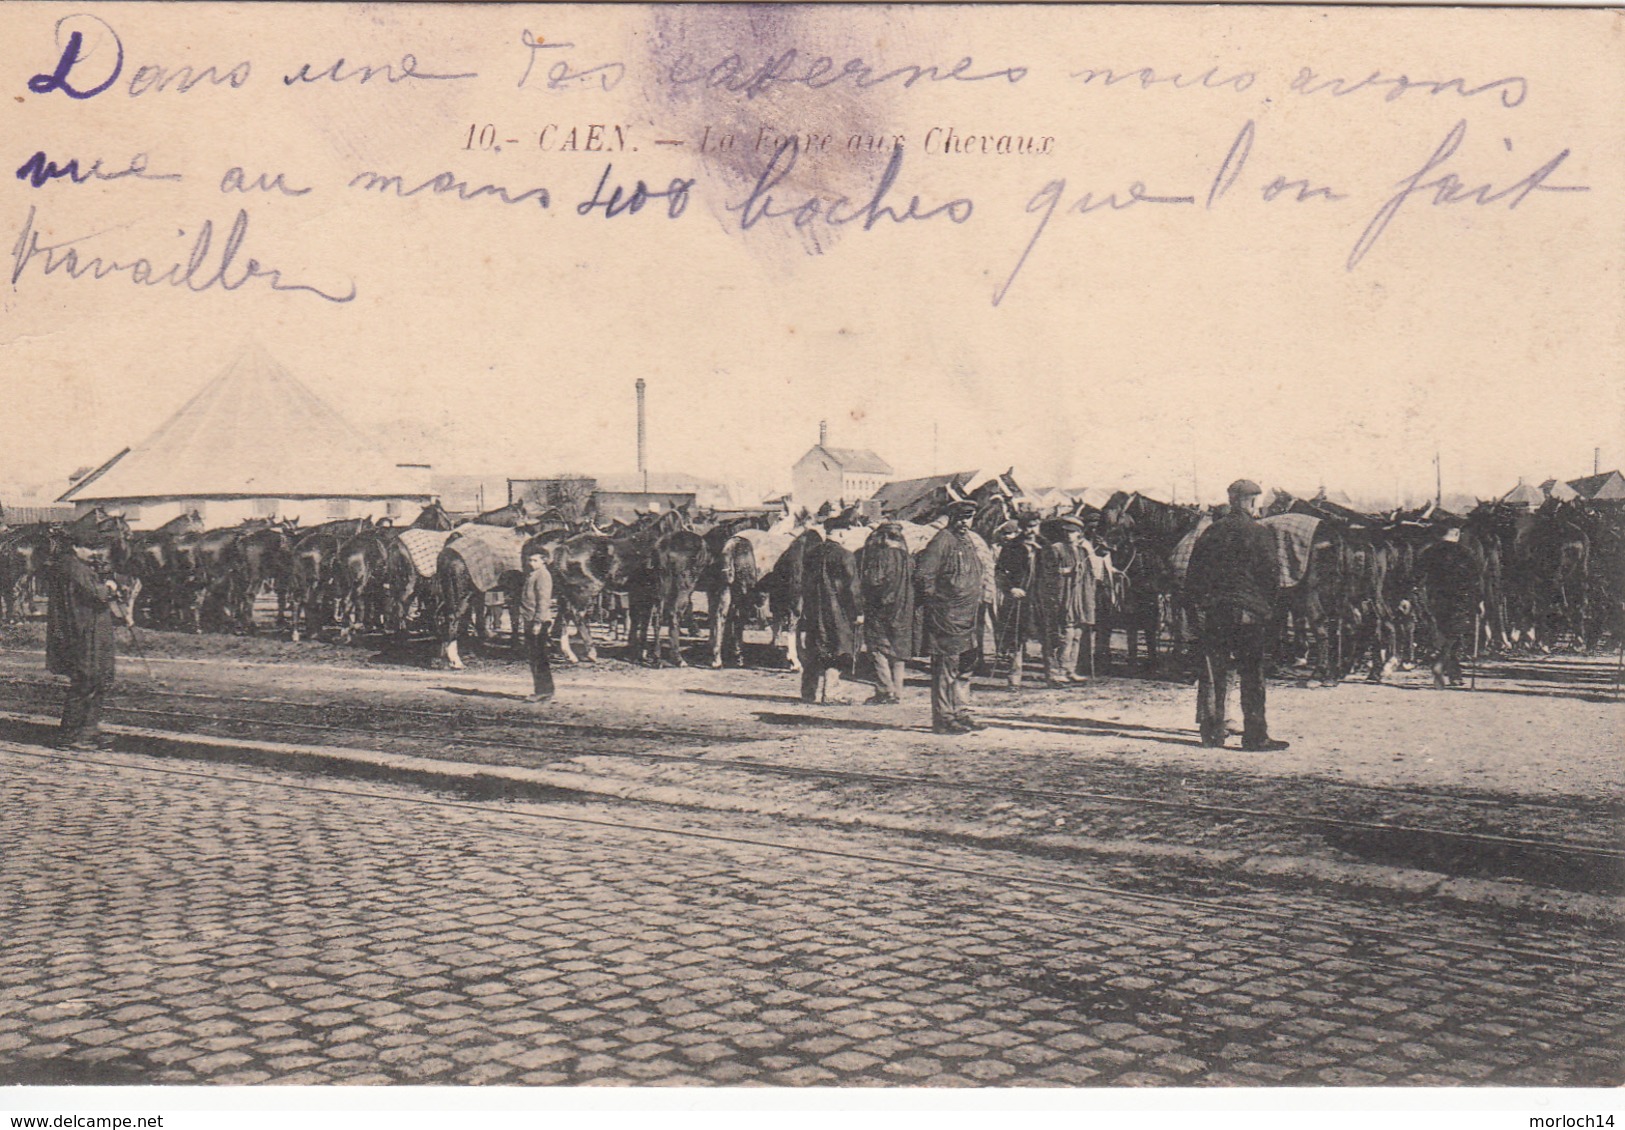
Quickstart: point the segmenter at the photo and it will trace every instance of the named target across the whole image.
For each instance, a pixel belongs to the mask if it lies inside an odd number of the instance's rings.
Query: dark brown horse
[[[302,634],[311,634],[327,622],[336,600],[334,564],[342,547],[363,530],[371,528],[372,518],[334,520],[301,532],[291,546],[288,572],[291,639],[298,641]]]
[[[684,517],[674,510],[655,517],[646,517],[618,534],[578,533],[558,541],[553,566],[561,623],[560,643],[568,662],[579,662],[568,640],[572,626],[584,638],[588,662],[597,659],[590,615],[603,593],[626,594],[633,611],[632,658],[641,658],[642,650],[638,637],[639,622],[645,630],[660,596],[659,575],[654,556],[655,545],[664,535],[687,528]]]
[[[287,621],[292,546],[299,533],[296,520],[291,519],[243,532],[232,545],[228,555],[228,569],[231,576],[230,589],[233,618],[239,631],[252,633],[255,629],[253,617],[255,600],[268,584],[273,590],[277,600],[276,622],[279,626]]]
[[[1117,491],[1102,510],[1101,541],[1108,551],[1118,583],[1103,590],[1097,613],[1100,623],[1096,643],[1096,670],[1104,674],[1110,666],[1110,640],[1113,627],[1124,629],[1127,663],[1131,669],[1137,666],[1137,640],[1144,638],[1147,669],[1156,669],[1164,602],[1173,602],[1178,585],[1173,565],[1173,551],[1183,537],[1194,528],[1202,513],[1195,507],[1165,503],[1134,492]]]

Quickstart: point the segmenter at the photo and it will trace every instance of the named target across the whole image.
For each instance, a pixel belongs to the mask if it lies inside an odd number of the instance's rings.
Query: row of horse
[[[1605,633],[1625,639],[1625,524],[1619,511],[1554,500],[1534,509],[1495,502],[1483,503],[1464,516],[1429,507],[1372,516],[1321,499],[1299,499],[1280,492],[1263,519],[1281,543],[1297,543],[1295,552],[1283,551],[1281,655],[1299,655],[1326,681],[1337,681],[1364,664],[1371,680],[1416,661],[1417,629],[1425,626],[1435,658],[1461,650],[1551,649],[1564,634],[1580,649],[1596,645]],[[1107,504],[1105,529],[1126,575],[1125,598],[1114,615],[1131,636],[1142,634],[1154,663],[1158,628],[1168,623],[1178,644],[1191,611],[1185,606],[1182,566],[1206,518],[1200,511],[1129,494]]]
[[[259,521],[210,531],[192,514],[152,531],[130,532],[119,517],[94,511],[78,519],[106,532],[116,571],[129,584],[140,622],[194,631],[210,624],[253,631],[255,600],[268,589],[276,594],[279,620],[295,638],[330,628],[346,639],[359,630],[404,633],[415,627],[433,631],[450,666],[461,666],[458,643],[474,621],[488,634],[502,605],[515,606],[527,548],[549,550],[563,652],[574,662],[573,635],[595,656],[594,626],[615,609],[627,624],[632,657],[684,661],[680,636],[696,592],[706,594],[712,666],[741,660],[744,625],[766,619],[788,642],[787,659],[796,668],[795,629],[801,606],[800,562],[813,539],[829,540],[854,553],[870,533],[856,511],[811,515],[691,516],[676,510],[605,528],[568,522],[559,514],[518,503],[484,514],[456,516],[432,504],[407,528],[360,518],[301,528],[294,522]],[[1282,539],[1300,539],[1297,576],[1283,577],[1283,653],[1296,648],[1324,679],[1339,679],[1366,662],[1372,677],[1415,659],[1417,626],[1429,625],[1437,653],[1447,625],[1463,621],[1441,610],[1471,608],[1467,647],[1550,646],[1559,631],[1588,646],[1606,630],[1622,635],[1625,542],[1618,515],[1558,501],[1533,510],[1489,503],[1460,518],[1431,509],[1368,516],[1325,501],[1280,495],[1266,518]],[[1208,514],[1121,491],[1097,511],[1081,506],[1111,564],[1114,583],[1101,589],[1102,644],[1122,628],[1132,666],[1141,641],[1154,668],[1164,628],[1179,648],[1187,635],[1182,566]],[[26,527],[0,533],[0,615],[16,616],[20,597],[48,560],[49,527]],[[1011,530],[1022,506],[1019,486],[1000,475],[974,490],[974,529],[993,547]],[[921,548],[956,491],[942,486],[898,513],[911,546]]]

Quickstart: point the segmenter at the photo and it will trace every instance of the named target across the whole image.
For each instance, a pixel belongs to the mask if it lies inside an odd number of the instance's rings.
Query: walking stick
[[[1479,639],[1481,631],[1481,613],[1475,609],[1473,622],[1474,628],[1474,646],[1469,661],[1469,687],[1470,691],[1476,692],[1476,681],[1479,651]]]
[[[141,661],[151,682],[158,683],[155,672],[144,650],[141,645],[132,620],[125,620],[126,626],[130,636],[132,649]]]

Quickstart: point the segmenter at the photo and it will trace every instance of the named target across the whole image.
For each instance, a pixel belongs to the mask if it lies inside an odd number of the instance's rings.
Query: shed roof
[[[1568,481],[1568,485],[1572,488],[1583,498],[1595,501],[1625,500],[1625,477],[1618,469]]]

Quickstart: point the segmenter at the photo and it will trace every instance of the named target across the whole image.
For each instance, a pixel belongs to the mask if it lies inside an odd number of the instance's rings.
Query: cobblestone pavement
[[[1092,886],[1088,868],[955,845],[907,843],[880,833],[815,832],[735,815],[578,804],[470,805],[393,785],[352,785],[264,770],[165,765],[128,754],[66,760],[0,746],[5,820],[0,836],[0,1080],[15,1082],[924,1085],[1432,1084],[1619,1085],[1622,1073],[1619,954],[1611,943],[1566,963],[1479,947],[1491,926],[1424,905],[1383,919],[1416,937],[1324,928],[1347,919],[1322,896],[1258,892],[1245,907],[1145,898]]]

